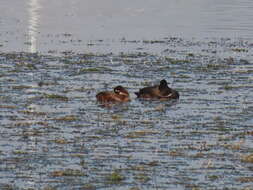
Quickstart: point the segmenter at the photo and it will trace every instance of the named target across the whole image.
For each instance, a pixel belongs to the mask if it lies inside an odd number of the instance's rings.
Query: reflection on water
[[[32,53],[36,52],[37,50],[37,35],[38,31],[39,15],[39,11],[40,7],[39,0],[30,0],[29,3],[29,10],[28,8],[29,14],[29,23],[28,28],[29,42],[31,45],[28,51]]]

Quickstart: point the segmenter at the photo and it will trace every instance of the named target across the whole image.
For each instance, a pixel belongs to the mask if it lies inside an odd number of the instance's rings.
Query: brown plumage
[[[137,96],[137,98],[150,99],[168,100],[173,99],[178,99],[179,97],[179,93],[175,90],[168,87],[167,81],[163,79],[164,80],[161,80],[159,85],[148,87],[143,88],[138,91],[140,92],[135,92],[135,93]]]
[[[112,91],[107,91],[101,92],[96,95],[97,100],[101,103],[110,103],[125,102],[130,101],[129,93],[128,92],[125,88],[121,86],[118,86],[114,88],[114,91],[110,92]]]

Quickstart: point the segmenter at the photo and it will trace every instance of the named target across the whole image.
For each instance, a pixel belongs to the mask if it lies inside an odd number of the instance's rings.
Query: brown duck
[[[179,93],[175,90],[168,87],[168,85],[167,81],[163,79],[164,80],[161,80],[159,85],[148,87],[143,88],[138,91],[140,92],[135,92],[135,93],[137,96],[137,98],[150,99],[167,100],[174,99],[178,99],[179,97]]]
[[[124,87],[120,86],[116,86],[113,91],[107,91],[99,92],[96,96],[97,100],[101,103],[110,103],[125,102],[130,101],[129,93],[128,92]]]

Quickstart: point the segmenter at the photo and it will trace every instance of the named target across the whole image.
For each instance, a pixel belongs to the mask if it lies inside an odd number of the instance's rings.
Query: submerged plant
[[[125,177],[118,172],[116,171],[114,171],[114,172],[107,176],[107,179],[109,183],[115,184],[119,183],[125,179]]]
[[[69,100],[68,97],[56,94],[45,94],[44,97],[50,99],[56,99],[64,101],[68,101]]]
[[[61,118],[57,118],[54,120],[61,121],[68,121],[68,122],[72,121],[76,121],[78,118],[74,115],[66,115],[68,116],[59,117]]]
[[[74,169],[67,169],[65,170],[59,171],[55,171],[50,174],[52,177],[56,177],[69,176],[83,176],[85,175],[82,171]]]
[[[253,163],[253,154],[250,154],[246,156],[243,156],[241,160],[244,162]]]

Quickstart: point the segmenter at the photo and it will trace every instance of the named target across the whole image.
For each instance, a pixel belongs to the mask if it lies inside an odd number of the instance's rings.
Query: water
[[[251,1],[202,1],[198,0],[178,1],[138,1],[134,3],[123,1],[92,2],[84,1],[42,1],[38,0],[24,1],[2,1],[0,8],[0,158],[0,189],[115,189],[119,190],[156,189],[188,189],[253,189],[252,160],[253,148],[252,144],[253,86],[253,50]],[[134,92],[143,87],[159,83],[160,79],[166,79],[180,94],[179,101],[162,102],[152,101],[141,101],[135,98]],[[95,96],[98,92],[111,89],[119,84],[124,86],[129,90],[131,102],[108,108],[103,107],[96,102]]]
[[[61,51],[72,50],[80,52],[94,51],[105,52],[114,52],[127,51],[140,48],[140,46],[126,46],[119,42],[122,38],[129,40],[159,40],[165,37],[181,37],[190,39],[195,38],[202,39],[207,37],[210,38],[247,38],[252,39],[252,30],[253,26],[252,22],[253,16],[252,10],[253,2],[249,0],[232,1],[230,0],[193,0],[183,1],[173,0],[169,1],[161,0],[157,1],[149,0],[141,0],[131,3],[121,0],[111,0],[106,2],[83,0],[57,0],[53,1],[45,0],[12,0],[1,2],[0,11],[0,38],[1,50],[12,51],[28,51],[33,52],[37,51],[45,53],[49,51]],[[159,47],[150,51],[162,51]]]

